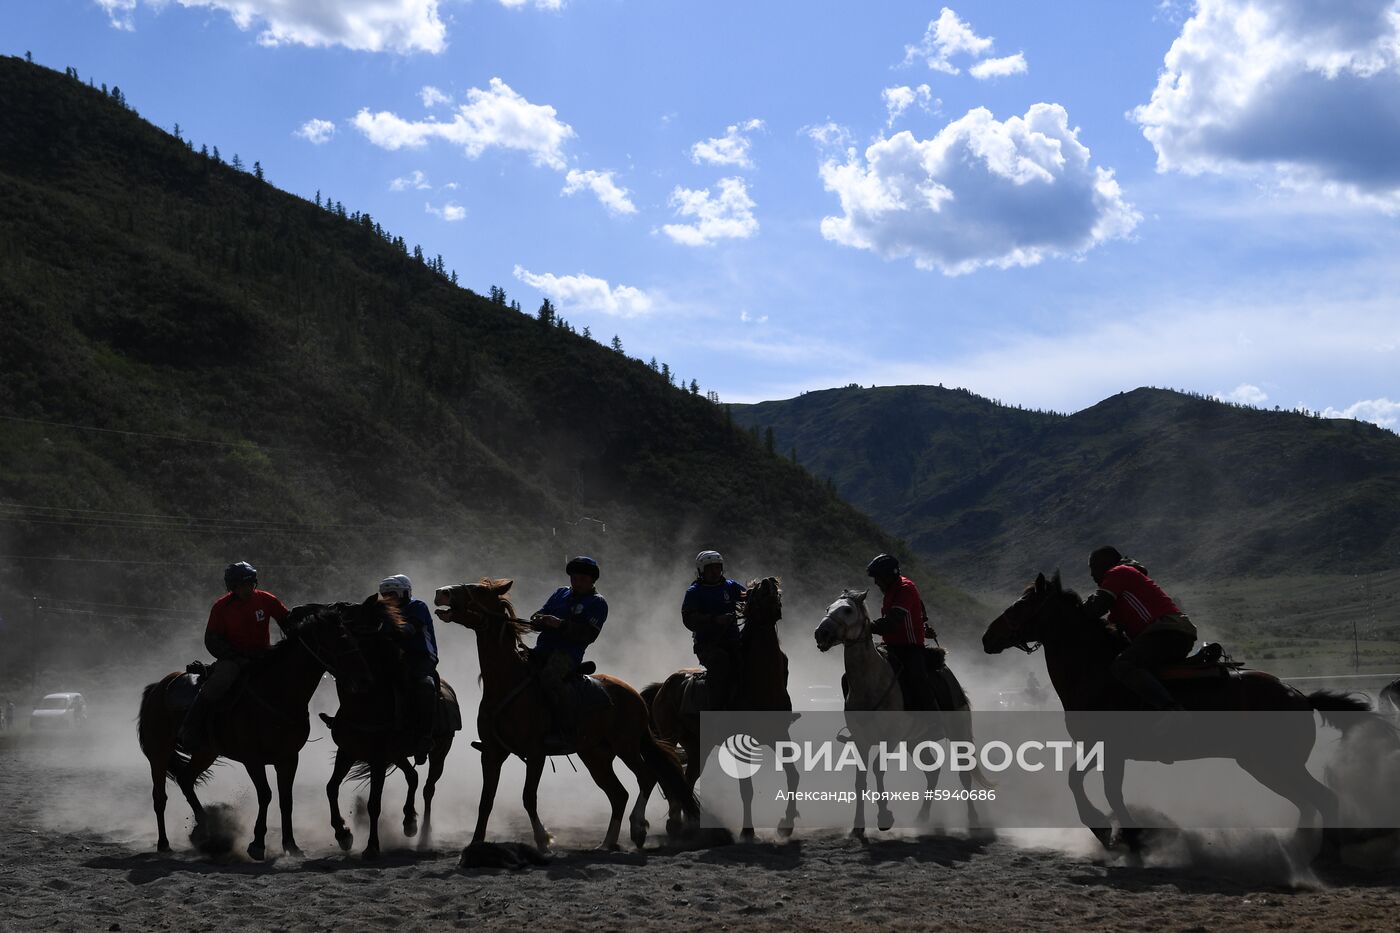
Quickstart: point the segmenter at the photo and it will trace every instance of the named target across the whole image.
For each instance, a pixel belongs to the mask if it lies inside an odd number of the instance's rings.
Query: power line
[[[169,560],[135,560],[68,557],[33,555],[0,555],[0,560],[29,560],[134,565],[146,565],[196,567],[215,567],[222,568],[227,566],[227,562],[202,563],[198,562],[185,562]],[[319,564],[273,564],[259,561],[263,568],[280,570],[313,568],[323,566]]]
[[[281,447],[272,447],[245,441],[237,442],[223,441],[179,435],[134,431],[130,430],[106,428],[5,415],[0,415],[0,420],[49,427],[64,428],[116,435],[180,441],[227,447],[249,448],[267,450],[295,451],[299,448]]]

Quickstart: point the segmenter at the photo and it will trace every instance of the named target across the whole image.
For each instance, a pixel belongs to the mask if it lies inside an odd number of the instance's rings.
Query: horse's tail
[[[1318,712],[1324,724],[1338,729],[1344,733],[1358,725],[1374,722],[1395,728],[1386,718],[1373,710],[1368,699],[1358,694],[1319,690],[1308,695],[1307,699],[1311,708]],[[1332,714],[1358,713],[1363,714],[1359,716],[1333,715]]]
[[[353,765],[347,775],[347,780],[357,783],[361,788],[371,780],[373,767],[369,762],[359,761]],[[396,771],[398,767],[394,762],[387,762],[385,768],[386,777]]]
[[[669,801],[678,802],[687,819],[698,820],[700,815],[700,805],[684,773],[677,750],[671,745],[660,741],[648,727],[640,742],[640,751],[643,761],[656,775],[662,791]]]

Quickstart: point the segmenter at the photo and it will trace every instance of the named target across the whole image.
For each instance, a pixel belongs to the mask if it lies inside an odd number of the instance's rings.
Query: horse
[[[326,786],[332,829],[342,850],[349,851],[353,844],[353,833],[346,826],[339,809],[339,789],[347,774],[353,779],[369,778],[370,792],[367,809],[370,822],[369,837],[362,858],[373,860],[380,855],[378,824],[384,780],[389,766],[396,766],[404,775],[409,788],[403,811],[403,835],[412,839],[419,831],[414,802],[419,782],[418,773],[411,763],[412,737],[396,723],[396,681],[399,677],[398,648],[386,633],[385,626],[403,626],[403,620],[397,609],[377,600],[363,604],[343,603],[315,607],[319,612],[336,614],[359,640],[372,676],[371,689],[357,693],[338,680],[336,686],[340,706],[334,718],[323,715],[337,748],[332,774]],[[430,845],[432,800],[456,731],[444,720],[435,723],[428,763],[429,769],[423,792],[422,844]],[[456,706],[456,693],[445,679],[440,681],[440,702]]]
[[[1371,711],[1367,701],[1325,690],[1305,695],[1266,672],[1244,669],[1238,675],[1165,681],[1179,703],[1190,710],[1291,711],[1303,714],[1278,724],[1265,735],[1239,730],[1226,740],[1203,734],[1164,749],[1161,737],[1149,730],[1127,745],[1108,743],[1103,761],[1104,793],[1120,831],[1115,840],[1110,818],[1091,804],[1084,791],[1087,763],[1068,771],[1068,783],[1082,821],[1107,849],[1122,841],[1135,853],[1141,845],[1141,830],[1128,827],[1132,821],[1124,802],[1122,787],[1126,759],[1168,762],[1204,758],[1230,758],[1262,785],[1293,803],[1299,810],[1299,834],[1318,816],[1325,826],[1335,824],[1340,805],[1335,793],[1311,775],[1305,766],[1317,736],[1312,712],[1345,731],[1354,721],[1331,714]],[[1049,580],[1041,573],[1022,595],[989,625],[983,637],[984,650],[992,655],[1013,647],[1029,653],[1043,647],[1048,674],[1066,714],[1066,724],[1073,739],[1091,741],[1103,737],[1074,712],[1101,710],[1143,710],[1143,701],[1113,678],[1108,666],[1126,642],[1084,611],[1081,598],[1073,591],[1063,587],[1058,572]]]
[[[837,644],[843,644],[847,690],[843,708],[848,712],[904,712],[904,700],[894,668],[874,646],[870,615],[865,604],[868,591],[846,590],[829,607],[813,634],[819,650],[826,652]],[[936,741],[945,737],[970,743],[973,739],[970,704],[965,693],[954,677],[947,683],[952,699],[952,709],[919,717],[912,725],[912,736],[920,741]],[[891,737],[868,730],[872,717],[857,717],[850,724],[852,740],[862,751],[862,761],[870,762],[880,794],[877,800],[877,827],[884,832],[892,828],[895,819],[883,797],[884,774],[870,754],[878,743]],[[851,836],[861,839],[865,836],[864,797],[867,786],[866,768],[856,769],[855,816]],[[991,786],[979,767],[959,775],[967,795],[967,815],[971,828],[980,825],[971,787],[975,779],[984,786]],[[933,795],[927,792],[916,817],[920,823],[928,823]],[[925,770],[926,790],[932,792],[938,784],[940,770]]]
[[[782,614],[780,581],[771,577],[749,582],[744,608],[744,625],[741,633],[739,674],[733,708],[753,711],[792,712],[792,703],[787,690],[788,660],[780,645],[776,625]],[[697,677],[702,669],[692,667],[675,671],[662,683],[652,683],[641,692],[650,710],[652,724],[658,736],[684,750],[687,782],[694,789],[711,750],[701,746],[698,704],[694,701]],[[781,838],[791,837],[798,815],[795,793],[800,776],[795,764],[785,763],[784,768],[789,792],[787,808],[776,829]],[[751,776],[739,779],[743,816],[742,839],[755,838],[752,815],[753,783]],[[770,746],[790,737],[786,728],[754,738]],[[667,821],[668,834],[680,831],[680,822],[674,808]]]
[[[503,763],[511,754],[522,759],[527,767],[522,799],[538,849],[547,853],[553,840],[537,814],[537,790],[546,758],[544,741],[553,717],[541,691],[533,688],[537,677],[521,638],[530,628],[517,617],[508,595],[512,580],[483,578],[480,583],[451,585],[436,590],[434,601],[438,618],[475,631],[483,686],[477,721],[480,736],[483,783],[472,846],[483,842]],[[611,804],[610,822],[600,849],[616,850],[628,793],[613,771],[613,760],[620,757],[637,778],[640,794],[630,816],[630,837],[638,849],[644,848],[648,827],[644,804],[658,781],[668,799],[679,805],[691,825],[699,822],[699,804],[684,777],[675,748],[660,742],[652,732],[645,702],[631,686],[613,676],[599,675],[594,678],[605,691],[609,705],[580,712],[574,750]]]
[[[1395,717],[1400,716],[1400,678],[1386,685],[1380,692],[1378,705],[1388,716]]]
[[[243,763],[256,789],[259,808],[248,853],[255,861],[264,859],[267,813],[272,795],[265,769],[270,763],[276,771],[284,853],[300,856],[292,827],[293,787],[300,750],[309,736],[308,705],[324,673],[329,672],[352,689],[362,689],[369,681],[369,670],[358,646],[338,617],[297,607],[282,626],[286,638],[249,664],[244,676],[220,708],[211,713],[208,741],[192,758],[177,749],[177,735],[194,691],[190,675],[175,672],[144,688],[138,715],[138,740],[149,763],[153,785],[152,800],[158,828],[157,851],[170,852],[165,822],[166,779],[176,782],[194,812],[196,837],[204,828],[205,812],[194,790],[219,756]]]

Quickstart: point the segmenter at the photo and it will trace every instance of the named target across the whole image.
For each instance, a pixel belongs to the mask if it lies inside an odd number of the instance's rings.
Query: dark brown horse
[[[371,688],[357,692],[339,680],[336,687],[340,706],[334,718],[323,717],[331,727],[337,751],[332,774],[326,786],[332,825],[338,845],[347,852],[355,839],[339,811],[339,789],[346,776],[369,780],[370,794],[366,805],[371,827],[363,858],[374,859],[380,855],[378,824],[385,778],[390,767],[398,767],[409,786],[403,812],[403,833],[412,839],[420,831],[414,803],[419,781],[418,772],[411,762],[413,736],[396,717],[396,683],[401,674],[397,641],[384,627],[404,625],[399,611],[376,599],[362,604],[341,603],[320,607],[320,611],[338,614],[347,629],[356,635],[371,672]],[[445,680],[440,680],[440,702],[451,706],[453,716],[436,721],[428,761],[428,774],[424,784],[423,845],[430,845],[432,800],[455,736],[454,724],[460,724],[456,714],[456,693]]]
[[[781,647],[776,626],[782,615],[780,580],[771,577],[749,583],[743,608],[744,626],[741,634],[739,676],[731,706],[735,710],[791,712],[792,704],[787,688],[789,662]],[[650,685],[641,693],[649,706],[655,731],[663,740],[678,745],[684,751],[687,781],[693,790],[712,748],[701,747],[699,706],[693,696],[701,668],[685,668],[672,673],[664,683]],[[743,816],[742,838],[751,839],[755,835],[752,816],[753,778],[739,779]],[[791,836],[798,813],[795,795],[789,793],[787,810],[776,828],[781,837]],[[796,792],[800,775],[794,763],[784,764],[789,792]],[[767,746],[790,738],[785,727],[781,732],[754,737]],[[667,826],[668,833],[680,830],[680,816],[673,803]]]
[[[539,849],[547,850],[552,840],[537,814],[537,791],[546,758],[544,739],[550,728],[551,715],[520,637],[530,629],[518,619],[507,595],[513,581],[484,579],[478,584],[460,584],[436,590],[437,617],[476,631],[483,687],[477,722],[482,745],[483,784],[473,845],[483,841],[504,761],[512,754],[522,759],[527,767],[522,799]],[[637,778],[641,794],[630,816],[630,835],[638,849],[644,846],[648,828],[644,803],[658,781],[668,798],[679,803],[689,822],[699,821],[699,805],[685,780],[674,748],[660,742],[652,732],[646,705],[636,690],[617,678],[599,674],[610,705],[580,712],[574,750],[611,804],[610,823],[601,848],[616,849],[628,793],[613,771],[613,760],[620,757]]]
[[[1325,722],[1344,726],[1345,722],[1328,718],[1331,713],[1368,711],[1369,703],[1323,690],[1305,695],[1266,672],[1247,670],[1237,676],[1165,681],[1180,704],[1190,710],[1232,711],[1293,711],[1303,714],[1275,724],[1266,735],[1242,730],[1226,739],[1203,732],[1190,743],[1172,743],[1169,756],[1153,730],[1140,731],[1129,748],[1110,743],[1105,749],[1103,777],[1106,797],[1125,843],[1136,849],[1140,831],[1126,828],[1131,822],[1122,793],[1125,760],[1168,761],[1208,758],[1232,758],[1252,777],[1299,808],[1301,829],[1319,815],[1325,825],[1335,825],[1338,808],[1337,796],[1308,772],[1306,763],[1317,736],[1312,711],[1320,712]],[[1013,646],[1029,653],[1043,646],[1048,674],[1066,712],[1066,723],[1074,739],[1093,741],[1099,734],[1071,714],[1078,711],[1143,709],[1141,701],[1113,678],[1108,665],[1125,644],[1099,621],[1088,617],[1077,594],[1062,587],[1058,573],[1048,581],[1042,573],[1020,598],[990,624],[983,637],[984,650],[995,654]],[[1091,805],[1084,791],[1085,770],[1070,770],[1069,784],[1082,820],[1107,847],[1114,840],[1109,816]]]
[[[190,696],[188,675],[175,672],[144,688],[138,718],[138,735],[141,749],[149,761],[153,785],[152,799],[158,826],[158,851],[170,851],[165,823],[166,779],[175,780],[192,808],[198,837],[204,825],[204,810],[194,790],[218,756],[243,763],[256,789],[259,809],[248,854],[256,860],[264,858],[267,812],[272,796],[265,769],[270,764],[276,769],[282,824],[282,846],[287,854],[300,854],[292,829],[293,786],[300,750],[309,736],[308,705],[324,673],[328,672],[358,688],[368,683],[369,672],[357,645],[338,617],[297,607],[283,627],[286,638],[253,662],[221,708],[211,713],[208,742],[193,760],[177,750],[177,734],[187,708],[181,698]]]

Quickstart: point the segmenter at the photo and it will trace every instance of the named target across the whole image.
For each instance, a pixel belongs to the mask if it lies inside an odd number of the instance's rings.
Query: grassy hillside
[[[96,618],[162,618],[122,606],[166,606],[190,593],[214,594],[223,562],[250,558],[293,599],[364,589],[406,554],[432,560],[459,579],[488,572],[557,577],[564,553],[595,551],[618,581],[664,569],[679,576],[702,545],[726,549],[735,573],[779,573],[794,587],[825,590],[857,578],[869,555],[898,545],[819,481],[730,423],[725,409],[674,386],[642,362],[511,308],[496,289],[489,300],[457,286],[436,262],[422,260],[367,216],[331,210],[287,194],[141,120],[124,102],[56,72],[4,57],[0,64],[0,429],[0,608],[12,634],[26,618],[26,596],[82,597]],[[929,579],[930,606],[955,623],[984,615],[965,594]]]
[[[1110,542],[1178,581],[1400,569],[1400,437],[1370,424],[1234,406],[1170,391],[1138,388],[1069,416],[1008,408],[961,390],[908,386],[812,392],[795,399],[732,407],[736,423],[772,429],[777,450],[796,448],[800,463],[819,476],[831,479],[838,492],[955,579],[990,588],[1007,587],[1036,569],[1061,566],[1081,577],[1085,556],[1097,544]]]

